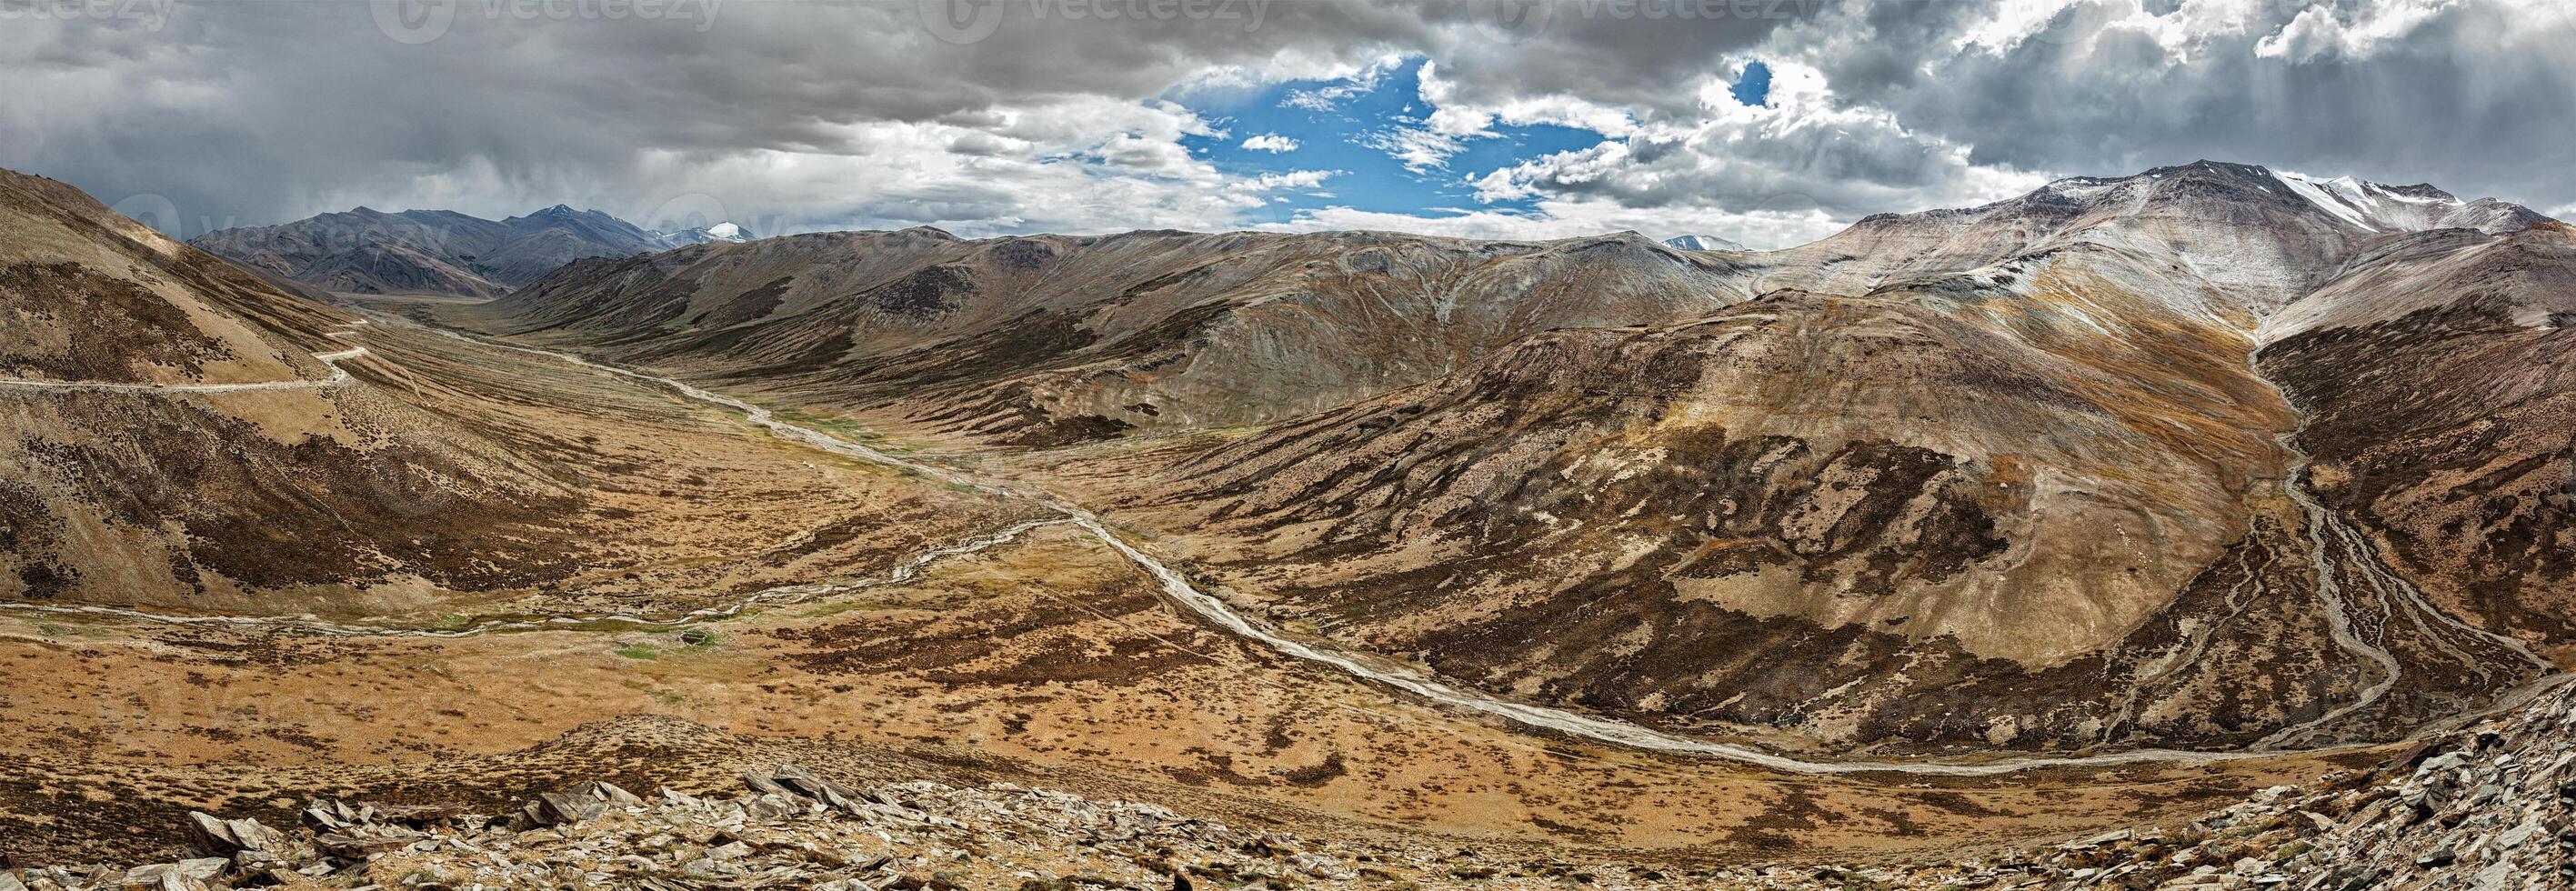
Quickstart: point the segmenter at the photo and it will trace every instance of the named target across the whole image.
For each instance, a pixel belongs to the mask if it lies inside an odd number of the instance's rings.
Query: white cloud
[[[1264,133],[1245,139],[1240,147],[1247,150],[1263,151],[1275,154],[1291,152],[1296,150],[1301,146],[1297,140],[1274,133]]]
[[[1230,190],[1238,192],[1267,192],[1284,190],[1307,191],[1319,187],[1327,180],[1342,172],[1333,170],[1296,170],[1283,172],[1266,173],[1258,177],[1237,181],[1227,186]]]
[[[1018,3],[989,39],[961,46],[926,38],[905,4],[729,5],[715,27],[497,21],[460,12],[452,33],[420,46],[383,43],[365,7],[181,3],[158,31],[107,22],[31,19],[1,36],[0,89],[0,165],[58,176],[112,201],[146,192],[166,196],[187,222],[268,223],[351,206],[445,207],[494,217],[562,201],[636,216],[681,196],[705,196],[760,232],[933,223],[964,233],[1235,227],[1275,216],[1277,199],[1340,184],[1322,170],[1253,175],[1210,164],[1183,145],[1224,135],[1191,109],[1237,105],[1287,82],[1308,85],[1284,103],[1484,203],[1476,209],[1372,215],[1341,207],[1302,213],[1285,225],[1411,226],[1456,234],[1708,233],[1766,247],[1820,234],[1867,213],[1971,204],[2019,191],[2054,173],[2115,174],[2203,157],[2320,169],[2536,203],[2576,217],[2576,147],[2556,112],[2576,85],[2576,26],[2562,0],[1996,0],[1992,3],[1787,4],[1796,18],[1556,17],[1535,40],[1495,40],[1488,20],[1449,4],[1277,4],[1256,31],[1241,22],[1032,20]],[[1601,133],[1603,145],[1461,172],[1461,151],[1537,123]],[[1349,121],[1350,101],[1419,61],[1420,91],[1404,119]],[[1728,83],[1755,59],[1774,72],[1767,108],[1735,103]],[[1266,132],[1241,138],[1246,150],[1275,151],[1298,140]]]
[[[1253,228],[1269,231],[1386,230],[1475,239],[1540,240],[1591,236],[1626,230],[1638,231],[1658,240],[1682,234],[1712,234],[1758,249],[1775,249],[1813,241],[1840,230],[1846,224],[1819,209],[1788,206],[1732,212],[1710,208],[1626,208],[1611,202],[1583,200],[1544,200],[1533,211],[1475,210],[1440,215],[1373,212],[1338,206],[1298,213],[1286,222],[1261,224]]]
[[[2402,38],[2457,4],[2455,0],[2389,0],[2354,11],[2348,20],[2342,12],[2325,5],[2312,5],[2300,11],[2285,27],[2255,43],[2255,55],[2266,58],[2285,58],[2296,63],[2307,63],[2324,56],[2366,60],[2382,45]]]
[[[1840,103],[1817,68],[1787,61],[1773,61],[1770,100],[1762,106],[1745,106],[1726,94],[1726,84],[1713,78],[1702,84],[1698,119],[1646,125],[1590,148],[1539,156],[1497,170],[1473,181],[1479,201],[1494,202],[1536,198],[1593,199],[1635,209],[1667,209],[1728,219],[1773,209],[1817,210],[1845,221],[1868,213],[1975,204],[2027,191],[2049,180],[2049,175],[1972,162],[1969,147],[1907,129],[1887,111]],[[1768,237],[1740,238],[1723,230],[1701,229],[1751,244],[1771,244]]]
[[[1360,145],[1383,152],[1400,162],[1410,171],[1419,174],[1446,169],[1448,158],[1463,150],[1465,141],[1475,135],[1455,135],[1415,123],[1400,123],[1364,133],[1355,141]]]
[[[1399,58],[1388,57],[1380,59],[1364,68],[1342,75],[1324,86],[1290,90],[1282,100],[1280,106],[1321,113],[1335,112],[1345,102],[1376,90],[1386,75],[1401,62]]]

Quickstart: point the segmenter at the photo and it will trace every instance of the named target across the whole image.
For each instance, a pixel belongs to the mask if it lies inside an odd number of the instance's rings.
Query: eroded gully
[[[2275,439],[2287,457],[2281,483],[2284,495],[2302,511],[2314,586],[2328,621],[2330,637],[2339,647],[2378,666],[2380,677],[2352,700],[2305,722],[2286,726],[2254,743],[2248,750],[2268,751],[2349,717],[2383,699],[2405,674],[2400,660],[2381,643],[2365,639],[2360,629],[2367,624],[2381,641],[2387,637],[2401,608],[2424,635],[2485,677],[2487,673],[2472,658],[2451,648],[2425,620],[2426,616],[2458,633],[2481,638],[2510,652],[2541,670],[2539,677],[2502,699],[2522,702],[2570,678],[2516,639],[2472,627],[2434,606],[2419,589],[2388,567],[2363,533],[2349,519],[2326,507],[2307,486],[2313,460],[2298,443],[2305,426],[2305,415],[2285,390],[2260,372],[2259,347],[2246,358],[2255,375],[2301,418],[2300,425]],[[2376,594],[2383,611],[2375,618],[2359,611],[2358,593]],[[2345,589],[2346,574],[2364,590]]]

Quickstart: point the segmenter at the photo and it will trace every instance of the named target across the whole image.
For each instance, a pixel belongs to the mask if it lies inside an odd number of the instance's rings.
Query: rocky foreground
[[[2129,828],[2050,847],[1953,862],[1855,867],[1762,864],[1687,869],[1628,862],[1520,862],[1449,846],[1390,847],[1240,830],[1151,805],[1000,784],[968,789],[921,781],[855,789],[792,765],[746,775],[739,795],[701,798],[667,790],[646,797],[597,781],[542,795],[506,816],[467,814],[448,808],[315,800],[292,830],[192,814],[195,858],[140,866],[43,866],[0,870],[0,891],[119,888],[627,888],[999,889],[1384,888],[1900,888],[2517,889],[2576,888],[2576,688],[2563,687],[2515,713],[2402,750],[2376,771],[2339,775],[2315,788],[2278,787],[2179,829]]]

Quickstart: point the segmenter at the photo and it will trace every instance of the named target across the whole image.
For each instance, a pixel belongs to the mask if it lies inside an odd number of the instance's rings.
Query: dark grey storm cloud
[[[59,177],[189,236],[212,226],[275,222],[360,204],[506,214],[565,200],[653,223],[655,215],[726,214],[767,230],[937,223],[970,232],[1240,225],[1279,190],[1330,182],[1327,170],[1257,176],[1219,171],[1178,144],[1219,127],[1172,100],[1283,81],[1356,77],[1399,59],[1426,59],[1419,128],[1372,137],[1426,169],[1501,123],[1558,123],[1600,130],[1610,141],[1582,152],[1532,157],[1467,184],[1484,199],[1535,202],[1536,212],[1304,213],[1288,227],[1363,225],[1500,235],[1559,234],[1627,227],[1710,232],[1761,245],[1812,237],[1863,213],[1982,201],[2065,174],[2106,174],[2209,157],[2491,194],[2562,213],[2576,202],[2576,22],[2558,0],[2037,0],[2030,2],[1702,0],[1319,3],[1284,0],[986,0],[828,3],[779,0],[403,0],[387,3],[131,0],[0,0],[0,165]],[[1770,103],[1743,107],[1724,88],[1756,59],[1775,73]]]

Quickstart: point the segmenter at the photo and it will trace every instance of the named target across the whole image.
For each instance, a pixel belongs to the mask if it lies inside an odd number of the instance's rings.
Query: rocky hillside
[[[2554,221],[2500,237],[2454,230],[2392,241],[2345,276],[2288,308],[2268,325],[2262,363],[2309,416],[2300,439],[2316,458],[2315,481],[2321,496],[2383,538],[2386,551],[2432,602],[2488,627],[2512,632],[2565,664],[2576,663],[2576,436],[2576,279],[2576,231]]]
[[[2281,786],[2182,826],[2139,826],[2033,847],[2007,847],[1946,861],[1859,865],[1751,863],[1711,868],[1608,858],[1536,859],[1433,840],[1354,842],[1238,828],[1138,802],[1106,801],[1004,783],[962,787],[918,780],[856,789],[792,765],[748,774],[734,795],[638,794],[596,781],[537,796],[507,815],[471,814],[457,807],[316,800],[302,810],[297,828],[191,813],[192,857],[148,865],[0,864],[0,891],[65,891],[112,888],[554,888],[558,887],[899,889],[1266,888],[1558,888],[1960,889],[1977,887],[2175,889],[2528,889],[2576,887],[2576,694],[2564,687],[2508,714],[2398,750],[2374,769],[2335,775],[2315,787]]]
[[[0,378],[133,384],[226,384],[326,376],[330,369],[310,355],[333,348],[325,334],[349,320],[342,314],[280,296],[248,276],[120,216],[76,189],[49,179],[0,170],[0,285],[0,319]]]
[[[0,495],[0,600],[238,603],[245,589],[307,589],[365,578],[403,577],[468,587],[547,576],[563,545],[541,523],[562,487],[486,457],[496,452],[425,417],[359,395],[333,361],[358,362],[365,353],[333,335],[352,332],[355,319],[284,295],[214,258],[109,212],[77,191],[41,178],[0,173],[0,312],[13,316],[0,341]],[[388,524],[383,493],[442,492],[445,508]],[[475,526],[509,531],[520,547],[478,561],[465,543]]]
[[[188,243],[253,270],[328,291],[365,294],[434,294],[489,298],[529,283],[572,260],[591,257],[622,257],[672,248],[684,243],[597,212],[558,206],[494,222],[451,211],[423,210],[388,213],[364,207],[274,226],[225,229],[194,238]]]
[[[66,609],[102,605],[201,612],[384,615],[504,592],[537,595],[589,574],[609,588],[704,597],[780,581],[797,561],[849,558],[873,546],[876,529],[930,535],[917,517],[880,524],[859,517],[917,509],[927,487],[823,484],[809,464],[772,454],[644,386],[601,389],[596,374],[507,352],[475,352],[462,340],[367,320],[287,294],[206,253],[170,240],[51,180],[0,171],[0,601]],[[772,523],[747,523],[730,507],[678,494],[730,485],[802,501]],[[685,574],[758,560],[750,575],[686,584],[617,577],[640,564]],[[932,512],[948,530],[984,519],[960,497]],[[839,535],[798,539],[783,523],[849,522]],[[738,447],[755,453],[745,464],[700,463]],[[666,459],[678,441],[696,441],[688,465]],[[803,478],[780,487],[777,473]]]
[[[696,247],[644,257],[578,262],[488,308],[481,322],[496,332],[582,348],[608,358],[741,385],[781,390],[804,402],[875,413],[997,444],[1044,446],[1099,439],[1130,431],[1232,426],[1286,419],[1432,378],[1470,364],[1512,340],[1549,329],[1636,323],[1695,315],[1744,297],[1741,270],[1721,255],[1685,255],[1631,233],[1544,243],[1475,242],[1370,232],[1295,235],[1138,232],[1107,236],[962,240],[931,228],[892,232],[826,233]]]
[[[2384,232],[2298,193],[2265,169],[2203,163],[2116,180],[2070,180],[1989,208],[1870,219],[1819,245],[1755,257],[1753,276],[1846,290],[1842,296],[1787,289],[1686,322],[1535,335],[1440,380],[1303,418],[1184,458],[1153,485],[1130,485],[1137,523],[1189,531],[1171,546],[1276,622],[1426,665],[1479,686],[1691,730],[1819,749],[2285,745],[2389,737],[2524,685],[2553,669],[2529,648],[2562,640],[2566,506],[2549,492],[2565,441],[2508,433],[2562,410],[2547,347],[2569,263],[2555,222],[2509,231]],[[2382,547],[2374,527],[2353,525],[2340,463],[2349,450],[2385,447],[2391,421],[2438,424],[2445,414],[2408,410],[2433,385],[2460,389],[2449,415],[2492,439],[2474,458],[2454,436],[2415,461],[2454,506],[2414,508],[2419,542]],[[2397,344],[2262,340],[2266,319],[2336,327],[2401,312],[2390,302],[2484,304],[2511,290],[2493,353],[2390,373],[2387,356],[2481,350],[2417,329]],[[2475,595],[2429,578],[2488,579]],[[2519,222],[2461,203],[2475,220]],[[2403,522],[2394,506],[2363,521]],[[2303,449],[2324,459],[2312,482]]]
[[[2252,165],[2201,161],[2118,178],[2080,177],[2059,180],[2023,196],[1975,208],[1870,216],[1824,241],[1764,255],[1757,291],[1790,286],[1839,293],[1862,293],[1916,276],[1937,276],[2076,245],[2094,245],[2142,253],[2198,282],[2226,289],[2242,305],[2267,312],[2320,286],[2355,252],[2394,233],[2460,228],[2501,235],[2547,219],[2521,206],[2489,199],[2462,201],[2429,186],[2388,187],[2342,179],[2326,190],[2304,177]]]

